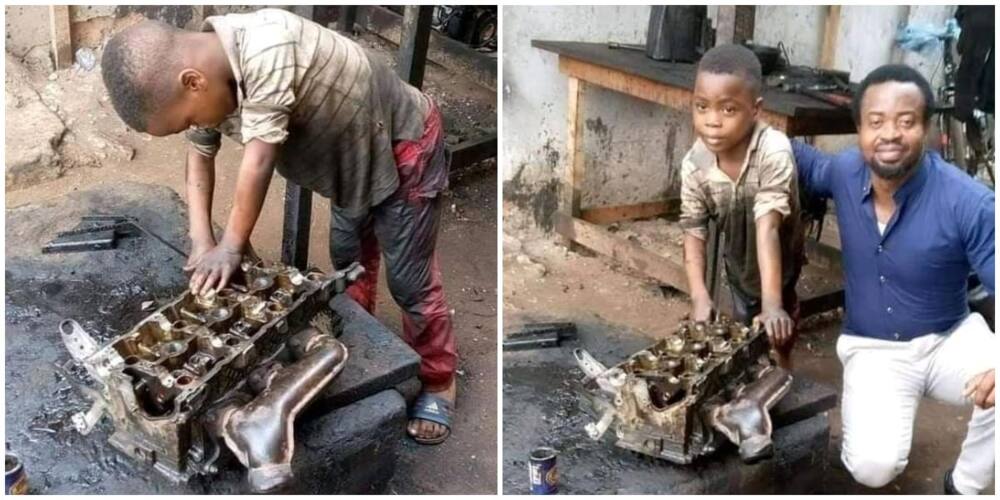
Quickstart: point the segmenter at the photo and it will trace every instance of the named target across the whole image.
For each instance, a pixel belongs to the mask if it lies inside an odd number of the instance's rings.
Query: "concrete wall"
[[[50,40],[49,30],[48,7],[31,5],[9,5],[4,7],[5,13],[5,50],[18,58],[23,58],[32,48],[48,44]]]
[[[120,30],[143,19],[154,19],[187,29],[197,29],[204,16],[240,12],[246,12],[269,6],[261,5],[206,5],[202,6],[180,5],[71,5],[70,10],[71,32],[74,48],[86,47],[94,49],[101,47],[108,38]],[[50,43],[49,6],[29,6],[7,5],[5,10],[6,51],[22,59],[33,47]],[[295,10],[297,6],[278,6]]]
[[[603,42],[644,43],[649,11],[648,6],[520,7],[503,8],[503,111],[504,197],[531,212],[533,219],[548,230],[556,203],[558,180],[566,153],[567,80],[559,72],[557,55],[530,47],[532,39]],[[662,198],[677,182],[673,167],[683,153],[683,147],[692,140],[682,114],[647,102],[595,87],[586,87],[583,112],[585,118],[584,145],[587,172],[582,202],[583,206],[628,204]]]
[[[566,77],[558,72],[556,55],[530,47],[533,39],[574,41],[644,43],[649,9],[643,6],[557,7],[510,6],[503,8],[503,117],[502,166],[506,221],[550,229],[566,154]],[[582,206],[615,205],[659,200],[678,191],[678,163],[694,140],[688,112],[676,112],[610,91],[588,87],[583,110],[585,118],[584,147],[587,156]],[[939,26],[954,12],[955,6],[915,6],[863,7],[843,6],[834,67],[851,72],[851,81],[857,81],[877,66],[891,62],[905,62],[923,71],[935,83],[940,81],[940,49],[926,54],[909,54],[893,48],[895,31],[906,23],[921,22]],[[784,41],[794,64],[818,65],[821,52],[823,31],[828,9],[824,6],[758,6],[755,13],[755,42],[773,45]],[[816,143],[831,150],[854,144],[854,136],[820,137]],[[717,8],[709,7],[709,17],[715,19]]]

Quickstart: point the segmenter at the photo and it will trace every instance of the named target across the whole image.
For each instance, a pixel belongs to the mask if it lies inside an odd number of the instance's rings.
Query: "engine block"
[[[94,403],[89,411],[72,416],[75,429],[87,435],[105,413],[115,427],[109,442],[123,453],[148,464],[175,482],[186,481],[194,475],[214,473],[223,441],[250,470],[250,483],[258,492],[274,488],[290,479],[291,444],[281,433],[291,426],[296,413],[341,370],[347,359],[347,349],[328,332],[311,325],[319,312],[327,312],[328,299],[364,271],[357,265],[330,275],[313,270],[302,272],[290,266],[244,263],[240,274],[222,291],[199,297],[187,292],[154,312],[132,329],[100,347],[74,320],[64,321],[59,328],[73,359],[82,364],[96,384],[84,390]],[[278,430],[272,433],[254,429],[254,417]],[[255,450],[250,440],[266,451]]]
[[[752,462],[771,455],[771,424],[768,409],[787,393],[791,383],[791,374],[773,364],[768,355],[769,345],[765,332],[722,319],[715,323],[683,321],[673,333],[651,346],[630,356],[620,364],[607,368],[581,348],[574,352],[578,364],[585,375],[582,381],[582,399],[600,419],[586,426],[588,436],[598,441],[613,424],[617,447],[687,465],[698,457],[712,453],[727,439],[740,446],[740,453],[745,462]]]

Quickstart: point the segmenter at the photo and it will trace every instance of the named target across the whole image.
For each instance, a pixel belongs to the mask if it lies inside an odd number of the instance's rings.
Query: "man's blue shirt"
[[[798,141],[792,141],[801,188],[813,195],[834,200],[840,233],[845,287],[846,333],[881,339],[905,341],[931,333],[946,331],[968,314],[967,282],[970,271],[974,271],[992,296],[995,292],[994,259],[995,197],[993,192],[956,167],[947,163],[935,152],[925,152],[916,171],[895,193],[896,209],[883,234],[879,233],[875,216],[870,171],[857,147],[832,156]]]

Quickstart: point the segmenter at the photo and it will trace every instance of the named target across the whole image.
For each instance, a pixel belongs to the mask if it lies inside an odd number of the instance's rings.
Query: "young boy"
[[[713,307],[705,282],[705,254],[708,220],[715,217],[718,229],[724,236],[724,247],[720,248],[726,276],[733,294],[737,321],[760,323],[766,330],[782,367],[789,368],[799,303],[794,289],[803,261],[804,231],[799,219],[799,200],[793,153],[787,136],[760,121],[762,77],[759,61],[751,51],[739,45],[724,45],[709,50],[699,62],[693,97],[693,121],[697,139],[682,162],[681,225],[684,229],[685,267],[692,295],[694,320],[708,320]]]
[[[404,338],[420,355],[423,392],[412,409],[408,432],[418,442],[437,445],[450,435],[451,409],[455,399],[456,352],[449,309],[445,301],[436,260],[435,244],[440,214],[440,193],[447,187],[448,173],[440,114],[431,99],[399,79],[390,68],[369,58],[361,46],[319,25],[282,10],[264,9],[253,13],[208,17],[201,32],[182,31],[152,20],[127,29],[109,41],[102,59],[102,74],[116,112],[131,128],[159,137],[186,131],[193,148],[188,152],[186,172],[192,251],[185,269],[193,271],[190,285],[195,294],[223,288],[237,269],[259,215],[274,168],[287,179],[331,200],[331,259],[338,268],[358,260],[368,269],[364,279],[347,290],[369,312],[374,309],[380,250],[386,255],[389,289],[403,310]],[[215,161],[222,133],[245,146],[238,174],[233,207],[222,238],[216,242],[211,227]]]

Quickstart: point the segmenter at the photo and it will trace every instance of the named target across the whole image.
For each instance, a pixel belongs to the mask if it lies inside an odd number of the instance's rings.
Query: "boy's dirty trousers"
[[[420,378],[425,390],[435,392],[446,389],[452,381],[456,368],[457,357],[450,310],[445,301],[437,258],[436,241],[441,215],[440,186],[445,186],[448,173],[448,160],[444,146],[441,115],[433,105],[426,121],[423,137],[418,141],[398,141],[393,148],[401,183],[395,193],[366,213],[359,214],[331,206],[330,252],[332,261],[338,269],[358,260],[366,269],[364,276],[348,288],[347,293],[369,312],[374,312],[381,250],[385,257],[388,287],[395,301],[402,309],[403,338],[421,357]]]

